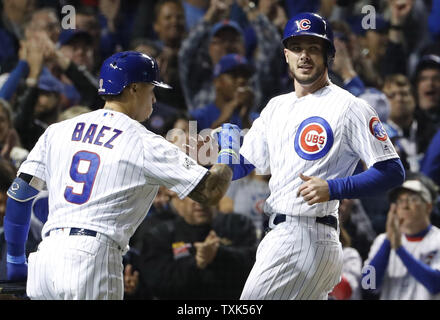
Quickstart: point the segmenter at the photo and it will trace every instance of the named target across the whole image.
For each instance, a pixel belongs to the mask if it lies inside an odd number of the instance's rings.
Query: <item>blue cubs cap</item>
[[[151,83],[156,86],[168,89],[172,87],[160,81],[160,74],[158,65],[155,59],[143,53],[135,51],[124,51],[112,55],[103,62],[100,72],[98,95],[119,95],[125,87],[132,83],[141,82]]]
[[[238,33],[242,35],[243,35],[243,31],[242,29],[237,22],[230,20],[222,20],[214,25],[211,29],[210,32],[210,38],[215,35],[218,31],[223,29],[225,28],[229,28],[234,29]]]
[[[302,36],[311,36],[318,37],[323,39],[327,42],[329,51],[328,49],[327,53],[329,57],[334,57],[335,53],[335,48],[333,42],[333,33],[329,23],[322,17],[316,13],[304,12],[305,13],[300,13],[291,18],[287,23],[284,29],[282,41],[285,47],[287,40],[293,37]]]
[[[58,40],[58,46],[62,46],[69,43],[70,42],[75,39],[82,38],[84,38],[91,46],[92,44],[93,37],[87,32],[83,30],[73,29],[64,29],[60,34]]]
[[[236,54],[228,54],[223,56],[215,66],[213,74],[215,78],[224,73],[230,72],[234,70],[241,70],[245,72],[249,76],[253,75],[254,70],[253,66],[250,64],[246,58],[240,55]]]

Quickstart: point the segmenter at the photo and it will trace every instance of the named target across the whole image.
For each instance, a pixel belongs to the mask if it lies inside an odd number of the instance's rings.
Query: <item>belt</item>
[[[336,216],[328,215],[327,216],[321,217],[316,217],[316,222],[319,223],[333,227],[336,231],[337,229],[337,224],[338,224]],[[276,225],[285,221],[286,221],[286,215],[284,214],[276,214],[276,215],[273,221],[273,224]]]
[[[80,228],[70,228],[69,235],[84,235],[89,236],[96,237],[97,233],[96,231]],[[51,232],[56,230],[65,229],[63,228],[55,228],[57,229],[53,229],[45,233],[45,237],[49,236]]]

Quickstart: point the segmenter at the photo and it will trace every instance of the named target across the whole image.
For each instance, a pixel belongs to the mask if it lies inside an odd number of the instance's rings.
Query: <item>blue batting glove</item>
[[[27,278],[28,267],[26,262],[26,258],[24,257],[19,257],[21,258],[17,260],[21,260],[24,258],[24,262],[20,261],[20,262],[17,261],[16,257],[12,257],[8,255],[7,258],[7,279],[17,281],[26,280]],[[12,260],[16,260],[12,262],[11,263]]]
[[[235,164],[239,163],[240,155],[239,157],[239,152],[241,144],[241,132],[240,128],[236,125],[228,123],[222,124],[221,130],[217,134],[217,138],[220,149],[218,157],[218,163],[229,164]]]

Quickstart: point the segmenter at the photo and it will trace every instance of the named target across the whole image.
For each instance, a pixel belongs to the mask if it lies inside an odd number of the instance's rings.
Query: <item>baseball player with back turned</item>
[[[135,230],[145,217],[160,186],[164,186],[177,193],[180,198],[187,196],[203,204],[210,205],[217,203],[227,190],[232,176],[232,170],[225,164],[215,164],[209,171],[192,160],[171,143],[149,131],[139,123],[151,115],[155,97],[153,90],[155,86],[171,88],[158,80],[159,72],[156,60],[138,52],[128,51],[117,53],[105,60],[101,68],[99,93],[106,102],[104,108],[50,126],[41,137],[19,170],[17,177],[9,189],[4,227],[7,244],[7,272],[9,280],[24,280],[27,276],[27,295],[32,299],[123,299],[123,270],[122,257]],[[49,194],[49,215],[42,231],[43,239],[37,251],[29,255],[29,269],[27,264],[24,247],[29,229],[31,201],[46,184]]]
[[[329,293],[340,280],[342,265],[342,249],[339,240],[338,209],[339,199],[354,198],[379,193],[402,183],[404,179],[404,169],[374,109],[348,92],[330,82],[328,76],[328,65],[335,53],[332,32],[328,23],[319,15],[311,13],[300,13],[289,20],[285,27],[283,39],[285,58],[294,80],[294,92],[277,96],[270,100],[245,136],[241,148],[239,127],[229,124],[224,124],[218,136],[220,148],[218,163],[228,163],[233,170],[233,180],[243,177],[255,168],[262,174],[271,174],[269,185],[271,193],[265,204],[265,213],[270,215],[269,224],[270,230],[262,240],[257,251],[256,261],[242,292],[241,299],[327,299]],[[352,175],[360,159],[364,161],[368,169],[360,174]]]

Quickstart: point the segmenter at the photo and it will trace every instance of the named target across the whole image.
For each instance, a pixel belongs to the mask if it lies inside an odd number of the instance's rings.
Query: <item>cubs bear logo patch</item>
[[[316,116],[305,119],[300,125],[295,136],[295,150],[300,157],[306,160],[316,160],[325,156],[333,145],[333,141],[334,139],[332,130],[328,122],[324,119],[317,116]]]

